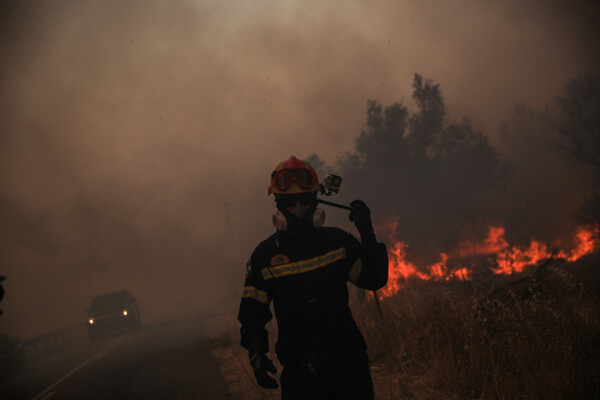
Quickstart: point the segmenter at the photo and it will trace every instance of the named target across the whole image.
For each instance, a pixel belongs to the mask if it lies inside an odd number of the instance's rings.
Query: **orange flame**
[[[558,257],[566,259],[568,261],[575,261],[585,255],[592,253],[598,249],[600,244],[599,236],[600,230],[598,226],[591,228],[580,227],[575,235],[576,247],[568,253],[563,251],[558,254]]]
[[[454,254],[459,258],[480,255],[490,255],[495,264],[490,268],[494,273],[507,275],[521,272],[528,266],[534,265],[541,261],[550,257],[552,253],[545,244],[533,239],[527,247],[511,246],[504,237],[505,233],[504,228],[491,226],[485,239],[477,243],[469,240],[459,243]],[[452,279],[469,280],[472,272],[468,267],[461,267],[452,271],[448,270],[447,263],[450,258],[447,253],[440,253],[439,262],[421,268],[407,260],[407,252],[408,244],[393,239],[399,220],[395,219],[377,228],[378,235],[384,236],[390,244],[388,248],[389,262],[389,276],[388,285],[380,290],[384,297],[391,296],[403,288],[408,278],[415,277],[425,280],[448,280]],[[559,251],[556,256],[571,262],[596,251],[600,248],[600,228],[596,227],[579,227],[574,238],[575,245],[573,249]]]

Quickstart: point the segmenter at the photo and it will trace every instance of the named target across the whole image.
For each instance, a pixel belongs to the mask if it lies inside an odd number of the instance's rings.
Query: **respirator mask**
[[[293,195],[276,195],[277,210],[273,215],[273,224],[277,230],[285,231],[288,230],[299,232],[310,230],[323,226],[325,219],[325,211],[321,208],[317,208],[317,204],[316,193],[311,192]]]

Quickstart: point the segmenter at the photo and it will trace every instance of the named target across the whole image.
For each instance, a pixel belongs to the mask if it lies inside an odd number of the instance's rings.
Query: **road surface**
[[[7,400],[12,399],[43,400],[172,399],[183,400],[192,399],[221,400],[235,400],[226,394],[226,388],[221,378],[218,365],[210,353],[209,344],[203,334],[202,323],[198,321],[174,321],[146,326],[142,330],[110,337],[94,343],[86,341],[59,353],[28,364],[26,372],[0,383],[0,399]]]

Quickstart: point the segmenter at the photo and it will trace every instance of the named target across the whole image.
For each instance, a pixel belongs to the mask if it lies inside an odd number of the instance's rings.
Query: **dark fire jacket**
[[[268,353],[268,333],[264,327],[272,318],[270,307],[271,300],[278,324],[278,341],[275,346],[278,358],[282,364],[302,357],[313,352],[320,352],[337,345],[366,347],[364,339],[353,319],[348,303],[348,280],[360,288],[376,290],[386,285],[388,277],[388,262],[386,246],[382,243],[375,243],[370,246],[364,245],[350,234],[340,229],[332,227],[320,227],[310,237],[299,237],[287,232],[278,231],[257,246],[247,265],[245,283],[238,316],[241,325],[241,345],[253,353]]]

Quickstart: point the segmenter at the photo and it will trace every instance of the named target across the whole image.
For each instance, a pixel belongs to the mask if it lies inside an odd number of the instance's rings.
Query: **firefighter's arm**
[[[354,262],[347,278],[357,286],[366,289],[373,290],[377,290],[383,287],[387,284],[388,276],[388,258],[386,246],[382,243],[377,243],[372,223],[369,209],[363,201],[356,200],[350,203],[351,208],[349,219],[354,222],[361,237],[361,242],[359,245],[355,238],[351,247],[358,247],[358,256]]]
[[[250,354],[265,353],[269,352],[268,343],[268,333],[264,326],[273,318],[269,307],[271,300],[259,270],[253,264],[253,257],[247,264],[246,277],[238,315],[238,319],[241,324],[241,345],[245,348],[249,350]]]
[[[249,356],[253,371],[259,385],[263,387],[273,389],[278,387],[278,382],[268,374],[278,372],[270,359],[265,354],[269,351],[268,344],[268,333],[264,326],[271,320],[272,316],[269,306],[271,299],[265,287],[262,277],[258,268],[253,267],[252,257],[247,266],[245,284],[242,296],[238,318],[242,325],[240,330],[241,334],[241,345],[249,351]]]
[[[386,245],[382,243],[375,243],[368,247],[352,238],[357,243],[353,245],[359,248],[348,275],[348,280],[358,287],[374,291],[382,288],[387,284],[388,276],[388,258]]]

